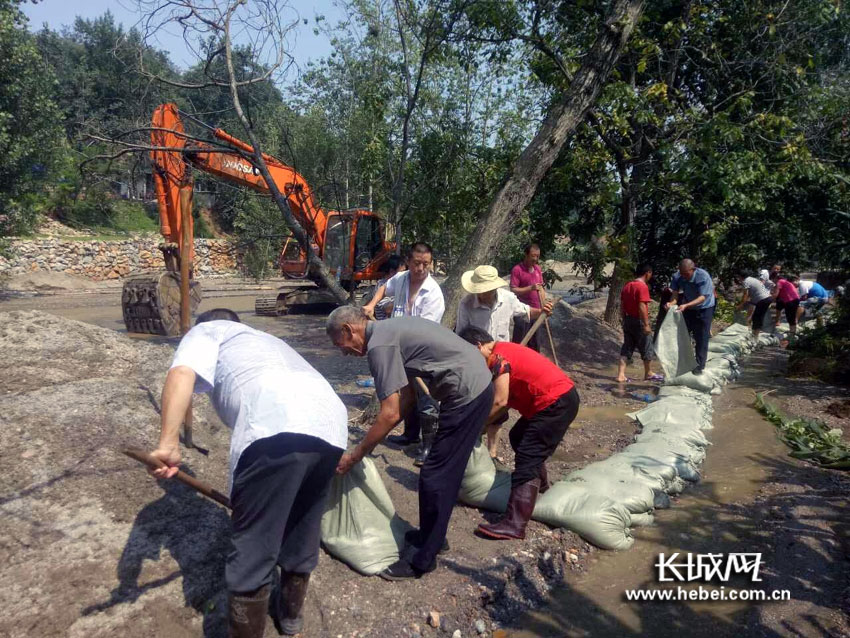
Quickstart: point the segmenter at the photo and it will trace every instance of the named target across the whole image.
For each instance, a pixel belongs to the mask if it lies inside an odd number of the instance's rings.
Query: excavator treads
[[[122,292],[122,308],[125,325],[128,332],[133,333],[175,336],[180,335],[180,297],[179,274],[167,272],[161,272],[152,274],[131,276],[125,280]],[[190,281],[190,310],[193,314],[201,301],[201,287],[197,281]]]

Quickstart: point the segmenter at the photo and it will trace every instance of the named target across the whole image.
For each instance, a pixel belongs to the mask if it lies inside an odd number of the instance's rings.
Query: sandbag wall
[[[712,395],[739,375],[739,359],[756,347],[749,328],[734,324],[710,340],[708,360],[704,372],[696,376],[692,371],[697,365],[681,312],[669,312],[662,326],[656,345],[658,358],[665,372],[666,385],[660,389],[658,400],[645,408],[629,415],[640,423],[642,430],[633,443],[617,454],[573,472],[554,484],[538,499],[532,517],[547,524],[572,530],[589,542],[606,549],[627,549],[634,543],[630,527],[652,523],[654,509],[669,507],[669,495],[681,492],[687,483],[700,480],[699,466],[704,460],[709,443],[703,432],[712,427]],[[480,443],[469,460],[459,499],[470,505],[496,511],[505,511],[510,490],[510,474],[497,471],[485,448]],[[779,343],[775,335],[761,334],[759,346]]]

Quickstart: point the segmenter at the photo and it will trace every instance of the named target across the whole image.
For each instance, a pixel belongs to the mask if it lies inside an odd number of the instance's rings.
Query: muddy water
[[[741,633],[740,624],[750,611],[748,603],[705,602],[701,603],[668,603],[626,602],[624,592],[628,589],[658,588],[656,563],[660,552],[669,555],[673,552],[710,553],[748,552],[748,544],[764,532],[741,520],[740,508],[726,508],[730,504],[750,501],[770,474],[770,459],[784,458],[788,452],[776,438],[773,430],[751,406],[754,394],[746,382],[729,388],[715,403],[714,428],[708,435],[713,444],[702,468],[703,480],[675,500],[672,509],[657,511],[655,526],[635,529],[636,542],[631,550],[623,552],[599,552],[585,574],[569,574],[562,588],[554,592],[551,605],[543,611],[528,613],[514,624],[521,629],[510,633],[511,638],[537,638],[561,636],[705,636],[713,638]],[[752,585],[742,581],[736,585],[748,588]],[[613,413],[617,408],[601,408]]]
[[[70,319],[81,321],[122,332],[126,332],[122,314],[120,289],[107,293],[46,296],[0,302],[0,312],[20,309],[37,309]],[[237,312],[242,320],[253,325],[266,324],[273,325],[277,319],[254,316],[254,300],[260,294],[272,294],[271,291],[257,291],[251,290],[240,293],[218,293],[206,291],[197,312],[199,313],[217,307],[227,307]],[[144,338],[146,335],[130,335]]]

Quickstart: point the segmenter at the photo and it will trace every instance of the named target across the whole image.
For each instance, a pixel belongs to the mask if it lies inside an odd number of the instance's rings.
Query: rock
[[[475,628],[478,634],[482,635],[486,633],[487,629],[486,623],[483,620],[479,619],[475,621]]]
[[[462,636],[461,632],[458,628],[458,630],[455,630],[452,635],[452,638],[461,638]]]
[[[436,628],[440,627],[441,621],[441,616],[438,611],[432,610],[428,615],[427,620],[428,624],[433,627]]]

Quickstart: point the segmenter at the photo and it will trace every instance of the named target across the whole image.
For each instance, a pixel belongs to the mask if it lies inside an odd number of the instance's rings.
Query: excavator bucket
[[[128,332],[134,333],[176,336],[180,334],[180,287],[179,274],[170,272],[163,272],[150,275],[139,275],[130,277],[125,280],[122,292],[122,306],[124,321]],[[201,300],[201,287],[197,281],[190,281],[190,309],[194,313]]]

